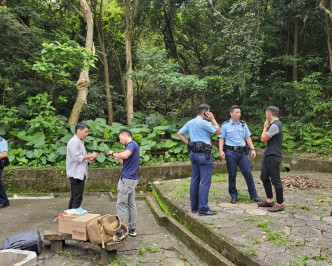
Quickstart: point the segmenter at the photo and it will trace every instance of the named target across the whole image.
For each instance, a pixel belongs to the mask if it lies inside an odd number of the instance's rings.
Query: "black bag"
[[[11,236],[5,239],[3,245],[3,249],[13,249],[24,250],[33,251],[37,253],[38,256],[42,251],[42,241],[41,239],[39,230],[35,229],[35,230],[30,231]]]
[[[5,158],[0,159],[0,168],[4,168],[4,167],[9,165],[10,163],[8,157],[3,157]]]

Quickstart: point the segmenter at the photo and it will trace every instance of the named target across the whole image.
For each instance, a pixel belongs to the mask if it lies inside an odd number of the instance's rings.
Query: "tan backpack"
[[[118,215],[114,215],[106,214],[107,215],[100,216],[90,221],[87,226],[87,230],[90,242],[93,244],[98,245],[102,244],[102,247],[105,248],[105,242],[109,241],[117,232],[121,227],[121,221]]]

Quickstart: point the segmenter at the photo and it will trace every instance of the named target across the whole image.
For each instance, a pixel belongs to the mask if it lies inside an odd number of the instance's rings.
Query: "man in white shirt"
[[[84,189],[85,181],[88,177],[88,162],[92,163],[99,153],[95,152],[87,154],[84,144],[83,140],[87,137],[88,133],[90,127],[84,123],[78,123],[75,127],[75,134],[69,141],[67,145],[66,163],[66,167],[67,177],[69,179],[71,186],[71,196],[68,208],[71,209],[75,209],[80,207],[83,199],[83,193]]]

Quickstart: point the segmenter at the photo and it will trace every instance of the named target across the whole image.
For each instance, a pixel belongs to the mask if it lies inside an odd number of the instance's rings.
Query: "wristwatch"
[[[110,155],[113,156],[114,152],[113,150]]]

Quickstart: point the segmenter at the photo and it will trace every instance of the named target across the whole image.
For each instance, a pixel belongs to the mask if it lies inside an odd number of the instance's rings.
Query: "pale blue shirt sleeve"
[[[245,132],[245,138],[252,136],[251,135],[251,133],[246,123],[244,128]]]
[[[189,133],[188,128],[187,124],[188,126],[188,121],[179,131],[181,134],[186,135]]]
[[[1,142],[0,140],[0,153],[4,152],[8,152],[8,144],[6,140],[4,138]]]
[[[218,135],[218,138],[222,138],[225,139],[226,135],[226,124],[223,124],[221,127],[221,132],[222,130],[221,134]]]
[[[215,133],[218,128],[218,127],[213,125],[210,121],[204,120],[203,121],[205,122],[203,122],[206,126],[207,127],[207,131],[211,133],[211,134]]]

